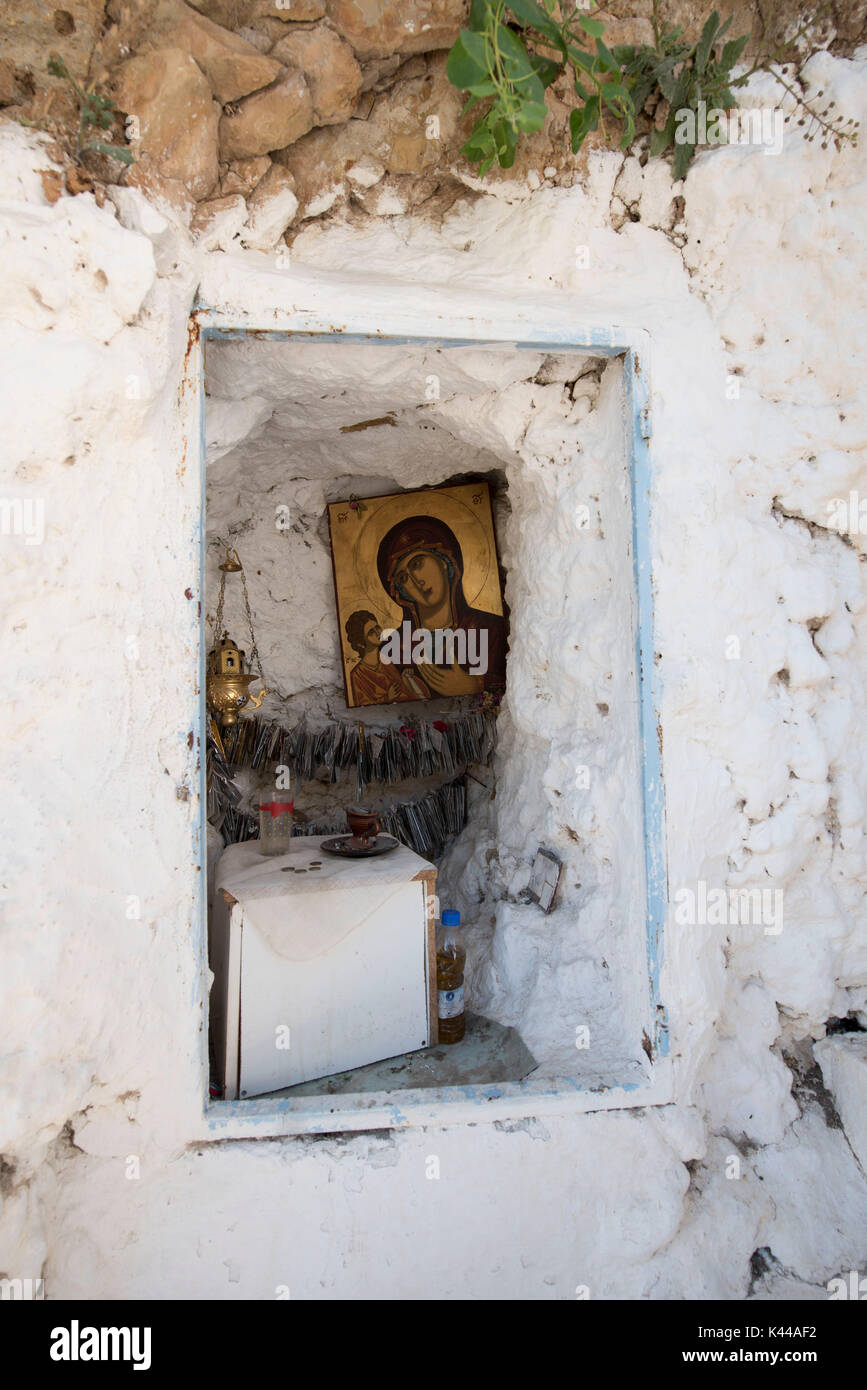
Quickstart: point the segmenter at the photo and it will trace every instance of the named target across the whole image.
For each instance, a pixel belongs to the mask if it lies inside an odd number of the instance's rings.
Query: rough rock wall
[[[310,219],[358,223],[423,207],[427,216],[443,216],[457,198],[471,196],[483,186],[460,152],[476,114],[461,115],[464,98],[445,77],[445,55],[466,19],[469,0],[137,0],[75,0],[57,10],[45,0],[24,0],[0,8],[0,121],[24,122],[53,134],[69,192],[115,184],[138,188],[190,228],[204,250],[235,245],[263,251],[292,240]],[[716,8],[733,22],[733,33],[750,35],[746,56],[770,52],[795,63],[819,49],[848,55],[867,38],[867,0],[778,0],[772,8],[758,0],[719,0]],[[603,133],[592,133],[577,157],[570,154],[569,115],[577,101],[571,76],[565,71],[547,90],[548,115],[540,132],[521,140],[514,168],[489,172],[486,188],[529,179],[531,186],[569,186],[586,174],[588,154],[607,145]],[[74,79],[112,96],[119,114],[107,140],[130,145],[132,168],[102,153],[79,150],[77,101],[68,81],[47,73],[46,58],[57,52]],[[653,0],[612,0],[598,8],[608,44],[653,42]],[[665,0],[661,17],[695,41],[711,8],[704,0]],[[616,147],[622,131],[609,120],[610,147]],[[664,123],[664,101],[651,115],[658,126]],[[51,178],[51,196],[58,196],[64,181]],[[646,150],[646,135],[634,147]]]
[[[49,1295],[261,1297],[288,1283],[300,1297],[350,1294],[373,1275],[383,1295],[481,1293],[569,1299],[582,1284],[595,1296],[745,1296],[801,1292],[823,1298],[829,1277],[864,1264],[865,1179],[809,1054],[831,1015],[864,1014],[867,969],[863,941],[865,771],[858,755],[864,711],[862,530],[830,526],[828,503],[864,488],[863,344],[853,328],[862,310],[863,163],[791,139],[777,158],[743,147],[703,154],[681,190],[665,184],[664,168],[597,155],[582,187],[483,199],[437,227],[408,219],[304,233],[292,253],[304,263],[379,276],[407,298],[419,271],[466,300],[504,288],[650,330],[653,336],[658,615],[671,887],[766,882],[786,892],[781,933],[669,918],[665,990],[672,1006],[678,1101],[654,1111],[331,1140],[187,1146],[199,1103],[196,973],[188,910],[194,817],[183,646],[195,642],[193,528],[198,502],[178,456],[177,392],[195,283],[238,282],[239,266],[220,254],[197,258],[187,239],[133,195],[118,199],[122,220],[87,196],[48,203],[38,169],[51,165],[30,134],[2,135],[4,486],[8,496],[45,500],[43,544],[12,528],[5,537],[7,638],[14,673],[4,842],[11,847],[4,932],[7,1069],[0,1269],[23,1276],[45,1273]],[[807,74],[856,116],[863,105],[864,65],[817,57]],[[680,247],[667,234],[675,194],[685,197]],[[424,1156],[439,1153],[445,1181],[425,1182]],[[642,214],[615,229],[613,197]],[[575,242],[590,247],[591,277],[575,263]],[[141,1177],[128,1176],[127,1155],[139,1156]]]

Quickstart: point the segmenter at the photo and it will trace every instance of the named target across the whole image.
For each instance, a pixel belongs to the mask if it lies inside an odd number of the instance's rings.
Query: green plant
[[[755,62],[737,77],[732,76],[750,36],[746,34],[727,40],[718,54],[717,48],[731,25],[731,18],[722,23],[716,10],[709,17],[695,46],[683,42],[681,28],[662,25],[660,0],[654,0],[653,12],[654,46],[645,45],[631,50],[614,48],[614,53],[622,63],[637,111],[641,111],[655,88],[669,103],[669,112],[663,128],[651,130],[650,156],[661,154],[674,146],[674,173],[677,178],[685,176],[697,143],[676,138],[677,124],[685,111],[697,117],[701,101],[707,109],[727,111],[738,105],[734,89],[744,88],[755,73],[766,70],[793,99],[801,114],[798,125],[811,124],[805,138],[811,142],[820,132],[824,147],[832,140],[839,151],[845,139],[857,143],[857,121],[845,121],[832,115],[833,101],[820,111],[777,69],[782,63],[781,49],[762,42]],[[815,16],[787,40],[790,47],[808,35]]]
[[[487,101],[461,151],[483,178],[496,160],[504,169],[513,165],[520,136],[540,130],[547,116],[546,89],[568,69],[580,103],[569,115],[572,152],[577,153],[589,132],[599,129],[607,139],[606,114],[621,123],[620,147],[629,147],[638,127],[650,131],[650,154],[657,157],[674,148],[674,177],[683,178],[696,151],[701,109],[725,112],[737,106],[736,89],[743,88],[756,71],[767,70],[792,97],[801,113],[798,125],[810,124],[806,138],[834,142],[838,150],[845,139],[857,143],[857,123],[832,115],[833,101],[821,110],[808,102],[777,68],[782,65],[781,51],[762,43],[756,62],[737,78],[733,75],[750,35],[726,38],[732,19],[723,22],[715,9],[707,19],[695,44],[684,39],[681,26],[666,25],[661,17],[662,0],[653,0],[653,44],[605,46],[603,23],[577,6],[570,11],[554,0],[471,0],[469,28],[461,31],[448,56],[446,71],[451,82],[470,96],[463,113]],[[662,111],[662,126],[654,125],[650,112]],[[789,44],[808,32],[808,22]]]
[[[127,146],[107,143],[99,139],[85,138],[95,133],[109,130],[120,117],[114,103],[111,99],[96,92],[92,86],[83,89],[71,74],[63,60],[55,53],[51,53],[47,65],[47,71],[52,75],[65,80],[71,85],[79,104],[79,117],[74,154],[77,160],[86,151],[92,151],[109,156],[126,164],[133,163],[133,153]]]
[[[657,1],[653,13],[654,45],[614,47],[614,55],[623,66],[624,77],[637,111],[641,112],[656,90],[668,102],[669,110],[663,128],[650,131],[650,156],[661,155],[674,146],[674,177],[684,178],[695,151],[696,141],[675,139],[680,113],[691,112],[697,118],[702,101],[706,108],[729,110],[738,104],[731,87],[744,85],[746,78],[734,79],[732,73],[749,39],[748,33],[728,40],[718,53],[718,46],[731,26],[731,18],[722,23],[716,10],[707,18],[696,44],[684,43],[681,26],[662,26]]]
[[[569,66],[574,74],[574,86],[583,104],[570,113],[571,144],[576,153],[589,131],[605,125],[605,111],[626,124],[621,144],[625,147],[634,136],[634,106],[621,75],[619,64],[602,40],[603,24],[577,7],[563,19],[554,19],[555,0],[471,0],[469,28],[461,31],[447,58],[447,75],[454,85],[470,94],[465,111],[490,98],[490,104],[476,122],[462,152],[484,177],[496,159],[504,169],[513,166],[519,135],[540,130],[546,118],[545,90]]]

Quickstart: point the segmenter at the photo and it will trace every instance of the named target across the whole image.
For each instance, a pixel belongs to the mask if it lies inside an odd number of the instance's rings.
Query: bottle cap
[[[441,921],[443,926],[459,926],[461,921],[460,912],[456,910],[448,909],[442,910]]]

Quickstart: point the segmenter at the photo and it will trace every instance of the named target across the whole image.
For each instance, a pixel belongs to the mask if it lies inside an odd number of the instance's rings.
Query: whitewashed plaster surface
[[[262,1298],[355,1296],[574,1298],[579,1285],[597,1297],[745,1297],[754,1250],[771,1251],[758,1296],[822,1295],[831,1276],[867,1264],[867,1187],[848,1139],[781,1058],[783,1044],[807,1060],[829,1017],[864,1012],[866,988],[863,537],[828,529],[828,503],[867,488],[864,467],[864,160],[788,138],[779,157],[745,147],[702,154],[685,183],[682,249],[664,231],[672,219],[660,164],[642,171],[613,152],[593,158],[584,187],[482,199],[436,229],[397,218],[305,232],[294,244],[292,269],[263,276],[266,257],[194,253],[183,235],[129,198],[119,199],[125,224],[86,196],[47,205],[36,170],[48,163],[34,135],[6,128],[0,136],[0,284],[3,495],[45,501],[43,543],[3,535],[7,701],[3,959],[4,1046],[0,1271],[45,1279],[49,1296]],[[483,316],[500,295],[514,313],[633,325],[652,334],[657,611],[671,888],[766,885],[784,892],[783,930],[669,921],[664,991],[671,1010],[677,1103],[650,1110],[329,1139],[189,1144],[200,1131],[198,975],[192,918],[196,750],[187,748],[199,583],[193,536],[200,479],[180,449],[178,391],[196,285],[206,303],[258,309],[270,294],[343,318],[374,283],[385,313]],[[810,79],[863,121],[864,64],[813,59]],[[455,892],[477,893],[485,829],[453,865]],[[501,454],[485,414],[452,422],[467,446]],[[608,210],[618,175],[643,219],[613,230]],[[549,808],[562,724],[553,713],[544,783]],[[517,809],[502,824],[515,873],[524,829]],[[507,782],[530,777],[506,725]],[[440,1181],[424,1179],[427,1155],[440,1156]],[[256,401],[248,400],[245,430],[261,428]],[[223,441],[231,448],[238,417],[228,411]],[[511,933],[508,912],[497,923],[504,951]],[[521,477],[533,478],[532,444]]]

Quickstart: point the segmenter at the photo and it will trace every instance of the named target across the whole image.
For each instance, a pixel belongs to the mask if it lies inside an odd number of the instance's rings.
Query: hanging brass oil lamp
[[[259,708],[267,694],[255,637],[244,571],[236,549],[227,547],[225,560],[219,567],[222,573],[215,625],[215,645],[209,656],[206,684],[206,700],[212,714],[224,728],[234,725],[242,709],[254,710]],[[251,639],[250,664],[256,668],[252,671],[247,669],[245,654],[223,628],[223,613],[226,577],[230,573],[240,573],[246,614]],[[254,696],[250,695],[249,686],[255,680],[262,681],[262,690]]]

